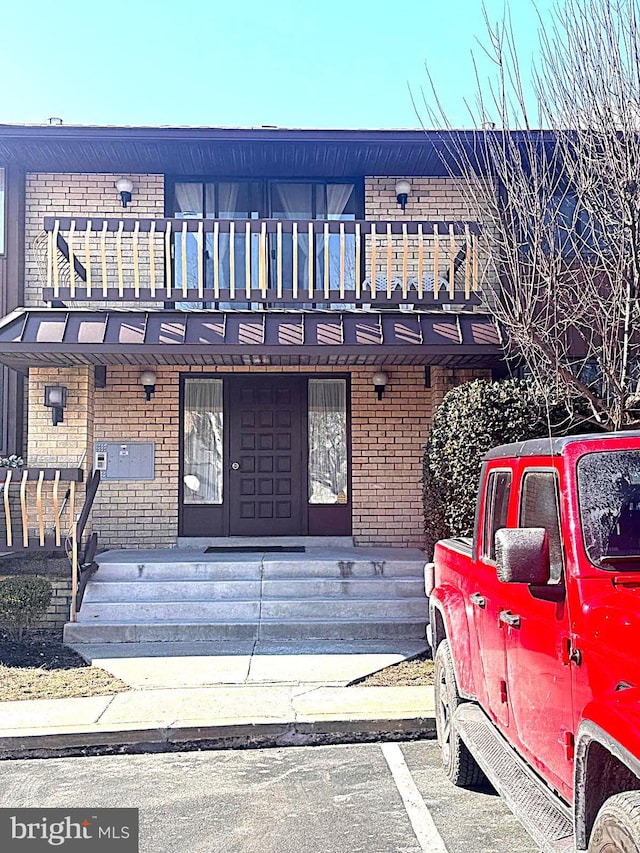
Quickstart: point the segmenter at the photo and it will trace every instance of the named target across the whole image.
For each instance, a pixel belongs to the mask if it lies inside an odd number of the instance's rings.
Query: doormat
[[[307,550],[305,546],[234,546],[210,546],[205,549],[204,553],[303,553]]]

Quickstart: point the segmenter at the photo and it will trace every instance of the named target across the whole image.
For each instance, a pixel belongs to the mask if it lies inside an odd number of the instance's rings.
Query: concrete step
[[[427,599],[356,599],[352,598],[340,599],[329,599],[297,600],[287,599],[275,600],[263,599],[261,607],[261,618],[265,620],[320,619],[347,619],[368,622],[381,618],[413,619],[422,617],[423,621],[427,620],[429,611]]]
[[[320,559],[306,560],[302,553],[296,560],[250,560],[245,558],[236,560],[186,561],[140,561],[139,563],[120,561],[98,562],[99,567],[95,577],[99,580],[209,580],[242,579],[282,579],[333,578],[340,579],[363,578],[398,578],[407,577],[422,578],[425,560],[348,560]]]
[[[384,577],[388,578],[417,577],[422,578],[425,560],[381,559],[359,559],[349,560],[321,559],[305,560],[303,554],[298,560],[264,559],[262,570],[264,579],[291,578],[338,578],[343,579]]]
[[[170,581],[195,580],[210,581],[220,580],[261,579],[261,560],[249,560],[245,554],[243,559],[210,561],[199,560],[170,562],[145,560],[138,563],[118,560],[105,561],[97,560],[99,568],[94,576],[96,580],[159,580]]]
[[[232,621],[247,622],[259,619],[260,603],[258,599],[247,601],[229,599],[224,601],[163,601],[109,602],[83,603],[78,615],[78,621],[82,623],[104,622],[108,623],[117,621],[128,622],[137,622],[171,621],[175,622],[206,621],[212,622],[223,621]]]
[[[369,621],[379,618],[428,618],[428,603],[426,599],[331,599],[305,600],[290,599],[272,600],[254,600],[194,601],[158,601],[84,602],[78,615],[78,621],[84,623],[121,621],[126,622],[169,621],[248,621],[261,618],[274,620],[331,619],[345,619]]]
[[[112,580],[100,578],[96,580],[91,580],[87,586],[84,599],[83,608],[90,602],[173,601],[177,599],[188,601],[217,601],[233,599],[247,600],[260,598],[261,584],[259,580],[249,579],[194,581],[171,581],[147,579],[141,581],[116,579]]]
[[[183,549],[111,552],[98,556],[99,569],[89,582],[77,623],[65,626],[66,642],[211,641],[269,639],[280,641],[315,639],[338,640],[394,639],[424,639],[429,607],[423,591],[424,556],[420,551],[408,549],[347,548],[309,548],[305,553],[251,554],[240,552],[208,555]]]
[[[219,642],[237,640],[276,640],[285,642],[295,640],[374,640],[378,639],[425,640],[425,624],[423,619],[408,621],[404,619],[378,619],[366,622],[334,619],[329,621],[316,619],[292,620],[277,619],[251,623],[229,622],[151,622],[143,624],[122,622],[102,623],[68,623],[64,629],[64,642],[69,643],[177,642]]]
[[[90,602],[174,601],[178,599],[189,601],[207,600],[212,601],[235,599],[279,599],[356,598],[361,599],[400,598],[424,598],[424,584],[422,578],[387,578],[380,576],[373,578],[326,579],[322,578],[280,578],[261,581],[256,579],[202,580],[158,580],[147,577],[141,580],[106,579],[100,575],[95,575],[86,588],[83,607]]]
[[[315,598],[344,598],[348,597],[361,598],[424,598],[424,582],[422,577],[407,577],[391,578],[378,576],[370,578],[265,578],[262,583],[262,594],[264,599],[273,598],[281,599],[288,598],[304,599]]]
[[[110,623],[67,623],[64,627],[63,638],[65,643],[116,643],[139,642],[210,642],[244,640],[254,641],[258,639],[258,622],[173,622],[167,621],[138,624],[118,621]]]
[[[410,620],[403,619],[379,619],[363,621],[354,621],[347,619],[334,619],[327,621],[316,619],[307,619],[303,621],[285,620],[262,620],[260,624],[260,639],[285,641],[290,640],[323,639],[348,640],[369,639],[414,639],[425,640],[425,619]]]

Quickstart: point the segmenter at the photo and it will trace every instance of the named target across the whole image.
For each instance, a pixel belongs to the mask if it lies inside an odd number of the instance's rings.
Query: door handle
[[[240,464],[237,462],[232,462],[231,465],[231,469],[235,471],[239,470],[240,468]]]
[[[470,599],[471,603],[481,608],[486,608],[486,598],[479,593],[475,593],[470,595]]]
[[[499,614],[499,621],[511,627],[520,628],[521,624],[521,616],[514,614],[507,610],[502,610]]]

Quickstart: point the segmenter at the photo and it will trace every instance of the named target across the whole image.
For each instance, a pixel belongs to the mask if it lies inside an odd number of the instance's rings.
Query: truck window
[[[494,471],[488,477],[487,484],[483,538],[483,556],[487,559],[495,561],[495,534],[497,530],[506,527],[511,480],[511,471]]]
[[[562,541],[560,531],[560,517],[557,478],[555,473],[550,471],[534,471],[525,473],[521,491],[520,518],[519,527],[541,527],[546,529],[548,534],[551,568],[550,581],[558,582],[562,576],[563,562]]]

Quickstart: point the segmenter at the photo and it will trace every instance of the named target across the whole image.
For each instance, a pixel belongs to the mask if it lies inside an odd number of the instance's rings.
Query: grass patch
[[[33,699],[72,698],[103,695],[110,695],[130,689],[128,685],[97,667],[93,667],[72,650],[62,644],[57,634],[41,632],[27,636],[21,641],[10,640],[4,635],[0,635],[0,702]]]

